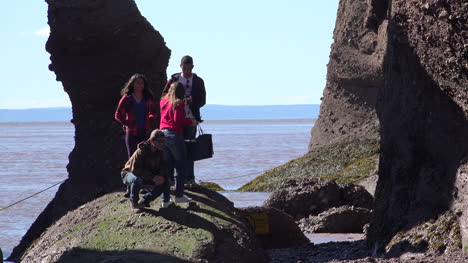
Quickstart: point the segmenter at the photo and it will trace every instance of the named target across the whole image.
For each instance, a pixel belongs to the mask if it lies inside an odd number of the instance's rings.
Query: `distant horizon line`
[[[255,105],[251,105],[223,104],[206,104],[205,106],[211,105],[213,106],[217,106],[236,107],[253,107],[272,106],[296,106],[315,105],[321,105],[319,104],[313,104],[315,103],[306,104],[302,103],[304,104],[269,104]],[[0,110],[28,110],[47,109],[65,109],[72,108],[72,106],[55,106],[51,107],[47,107],[27,108],[0,108]]]

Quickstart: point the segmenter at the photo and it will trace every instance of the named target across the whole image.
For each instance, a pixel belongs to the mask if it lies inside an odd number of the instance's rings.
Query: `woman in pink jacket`
[[[185,93],[185,89],[183,85],[177,81],[171,84],[167,93],[160,101],[160,109],[161,115],[160,124],[160,128],[163,132],[165,136],[165,155],[169,178],[174,178],[174,168],[177,173],[176,179],[175,200],[176,203],[182,203],[191,201],[192,200],[184,195],[184,185],[186,170],[187,152],[183,136],[183,127],[189,125],[197,126],[198,122],[194,120],[190,120],[186,118],[185,105],[184,99]],[[171,202],[163,202],[163,207],[169,206]]]

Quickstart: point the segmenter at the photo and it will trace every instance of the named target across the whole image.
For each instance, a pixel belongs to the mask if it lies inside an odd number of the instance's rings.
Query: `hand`
[[[162,176],[155,176],[154,175],[153,180],[156,185],[160,185],[164,184],[165,180],[166,179]]]
[[[185,98],[185,102],[190,105],[192,104],[192,96],[187,97]]]
[[[197,126],[198,125],[198,121],[194,120],[192,120],[192,122],[191,126]]]

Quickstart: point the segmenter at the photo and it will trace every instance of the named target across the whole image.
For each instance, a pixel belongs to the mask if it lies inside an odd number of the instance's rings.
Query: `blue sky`
[[[194,71],[204,79],[207,91],[207,100],[208,104],[240,105],[319,104],[325,84],[328,59],[338,4],[338,0],[326,1],[294,0],[290,1],[278,0],[243,0],[231,1],[209,0],[199,1],[187,0],[179,1],[135,0],[143,16],[161,33],[172,53],[167,71],[168,75],[179,71],[180,57],[187,54],[193,56],[195,66]],[[7,0],[2,2],[2,15],[0,21],[2,27],[0,70],[3,81],[1,89],[0,109],[36,108],[70,106],[69,100],[60,83],[55,81],[55,74],[48,70],[49,54],[44,50],[48,35],[47,16],[47,3],[43,0],[25,1]]]

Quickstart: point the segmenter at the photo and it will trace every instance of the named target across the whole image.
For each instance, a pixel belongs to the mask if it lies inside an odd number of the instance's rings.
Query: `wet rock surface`
[[[351,183],[358,184],[367,179],[376,177],[377,168],[379,156],[379,145],[376,140],[364,139],[354,139],[331,144],[312,150],[301,158],[295,159],[281,166],[271,169],[240,188],[241,191],[261,191],[272,192],[278,189],[278,186],[291,179],[297,180],[301,180],[305,178],[321,178],[329,180],[334,180],[340,183]],[[375,187],[375,180],[370,180],[363,185],[372,191]]]
[[[292,180],[284,182],[276,191],[272,193],[268,199],[264,202],[264,206],[269,207],[274,207],[283,211],[292,216],[297,220],[310,215],[316,215],[331,208],[347,205],[371,209],[373,204],[373,198],[363,187],[349,184],[345,185],[341,185],[333,181],[311,178],[306,178],[299,180]]]
[[[463,263],[468,261],[468,255],[460,251],[440,255],[431,253],[406,253],[398,257],[388,258],[372,257],[372,251],[366,247],[365,241],[355,241],[353,242],[333,242],[322,244],[310,244],[300,247],[284,249],[275,249],[267,250],[268,255],[271,263],[360,263],[435,263]]]
[[[373,203],[373,198],[363,187],[349,184],[345,185],[341,185],[333,181],[329,181],[321,179],[306,178],[308,179],[294,180],[287,181],[280,186],[278,190],[272,193],[268,199],[264,202],[264,206],[277,208],[292,216],[298,223],[300,228],[305,232],[311,233],[315,232],[320,233],[326,232],[335,233],[357,233],[362,232],[364,224],[368,223],[370,213]]]
[[[369,222],[371,210],[365,208],[349,206],[341,206],[336,208],[332,208],[315,216],[308,215],[310,216],[300,219],[298,222],[300,228],[307,233],[363,233],[363,227]]]
[[[262,243],[262,247],[266,249],[296,247],[310,243],[309,239],[308,239],[297,225],[293,218],[280,210],[274,208],[262,207],[249,207],[240,209],[241,213],[245,216],[252,216],[251,222],[254,232],[262,232],[262,230],[268,230],[264,233],[256,234]],[[267,219],[268,220],[255,220],[254,216],[259,214],[265,214]]]

